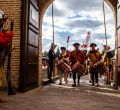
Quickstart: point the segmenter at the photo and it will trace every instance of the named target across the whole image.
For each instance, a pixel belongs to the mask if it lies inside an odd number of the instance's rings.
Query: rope
[[[107,46],[107,37],[106,28],[106,24],[105,11],[104,0],[103,1],[103,12],[104,20],[104,24],[105,34],[106,44]]]

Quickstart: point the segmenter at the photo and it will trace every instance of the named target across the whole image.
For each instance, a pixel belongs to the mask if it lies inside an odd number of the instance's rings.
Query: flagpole
[[[107,37],[106,28],[106,24],[105,11],[104,0],[103,1],[103,10],[104,22],[105,34],[106,44],[107,46]]]
[[[53,44],[55,44],[54,41],[55,43],[54,38],[54,13],[53,2],[52,4],[52,28],[53,40]],[[53,63],[53,78],[55,75],[55,60]],[[55,52],[55,50],[52,51]]]
[[[53,3],[52,4],[52,26],[53,38],[53,44],[54,42],[54,14]]]
[[[68,49],[68,42],[67,44],[67,51]]]

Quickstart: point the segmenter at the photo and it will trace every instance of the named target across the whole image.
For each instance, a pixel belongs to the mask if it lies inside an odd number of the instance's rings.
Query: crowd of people
[[[48,54],[49,56],[49,67],[48,78],[50,83],[52,83],[52,73],[55,65],[54,64],[56,60],[57,62],[57,67],[59,71],[59,81],[60,79],[59,85],[62,85],[62,79],[64,78],[65,83],[67,84],[68,82],[68,77],[71,76],[73,77],[73,82],[72,86],[75,87],[78,85],[80,85],[80,77],[88,74],[89,72],[89,82],[90,82],[92,86],[94,86],[98,87],[99,85],[98,77],[104,75],[105,77],[105,82],[106,84],[110,84],[110,75],[113,67],[111,58],[110,58],[108,54],[107,54],[110,49],[110,46],[106,45],[103,46],[103,50],[100,54],[100,52],[97,48],[96,50],[97,45],[95,43],[91,43],[90,46],[90,50],[88,51],[84,51],[79,49],[80,45],[79,43],[75,43],[73,44],[74,50],[70,51],[67,50],[66,47],[60,47],[61,53],[56,57],[54,50],[55,49],[57,45],[56,46],[53,42],[52,44]]]

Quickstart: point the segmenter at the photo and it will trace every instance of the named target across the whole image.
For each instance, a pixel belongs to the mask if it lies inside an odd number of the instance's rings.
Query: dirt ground
[[[101,83],[100,82],[100,87],[92,87],[84,77],[82,80],[81,78],[81,85],[73,88],[71,85],[72,84],[72,80],[70,78],[68,84],[58,85],[59,81],[56,82],[56,83],[41,87],[38,88],[25,93],[19,93],[13,96],[7,96],[6,93],[2,92],[0,93],[0,97],[8,102],[3,103],[0,103],[0,110],[120,110],[120,91],[118,91],[112,90],[110,86],[104,85]]]

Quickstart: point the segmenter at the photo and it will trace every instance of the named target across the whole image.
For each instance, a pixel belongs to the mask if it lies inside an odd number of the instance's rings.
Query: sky
[[[103,44],[105,44],[105,31],[104,24],[103,9],[103,5],[102,1],[104,0],[55,0],[53,6],[54,4],[54,30],[55,44],[57,44],[57,48],[63,46],[67,47],[67,37],[70,36],[69,45],[68,44],[68,49],[71,50],[73,49],[73,45],[72,44],[76,42],[80,43],[82,45],[84,40],[85,40],[87,32],[90,31],[91,33],[91,42],[93,42],[97,44],[97,48],[102,49]],[[50,5],[46,11],[44,15],[42,27],[42,52],[50,50],[49,49],[53,39],[52,24],[52,6]],[[115,32],[115,26],[113,13],[111,9],[108,5],[109,4],[105,3],[105,9],[107,36],[108,45],[110,45],[112,50],[113,48],[114,50],[115,40],[115,36],[114,38]]]

